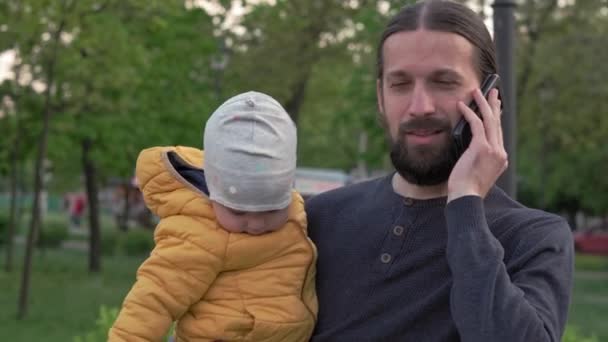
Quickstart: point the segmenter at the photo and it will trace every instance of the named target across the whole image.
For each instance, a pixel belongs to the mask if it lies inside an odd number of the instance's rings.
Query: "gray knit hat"
[[[289,206],[295,175],[296,164],[297,132],[295,125],[283,107],[273,97],[257,92],[247,92],[228,99],[213,113],[205,125],[204,136],[204,145],[205,153],[204,168],[211,199],[232,209],[255,212],[281,209]]]

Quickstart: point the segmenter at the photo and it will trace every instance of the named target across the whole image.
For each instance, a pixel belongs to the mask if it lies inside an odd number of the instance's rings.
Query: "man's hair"
[[[386,39],[395,33],[407,31],[413,31],[423,28],[428,30],[445,32],[457,34],[468,40],[474,47],[474,65],[480,79],[491,73],[497,73],[496,53],[493,41],[481,17],[465,5],[445,0],[426,0],[403,8],[393,17],[384,30],[377,48],[377,78],[382,81],[384,66],[383,46]]]

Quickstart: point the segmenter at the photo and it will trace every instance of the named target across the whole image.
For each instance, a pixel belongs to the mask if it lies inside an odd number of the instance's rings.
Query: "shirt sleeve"
[[[118,317],[109,333],[109,341],[161,341],[168,331],[171,324],[186,312],[188,308],[203,296],[220,271],[223,264],[222,248],[218,248],[217,237],[211,236],[206,236],[209,240],[199,239],[187,234],[179,233],[175,230],[165,228],[172,223],[167,220],[160,222],[155,239],[156,245],[149,258],[145,260],[138,270],[136,282],[126,297]],[[193,225],[198,225],[193,219],[182,217],[178,224]]]
[[[546,214],[530,216],[506,228],[505,234],[519,234],[516,246],[510,251],[508,265],[504,261],[505,253],[504,248],[488,227],[481,197],[467,196],[450,202],[446,207],[446,216],[448,231],[447,256],[453,279],[450,305],[453,318],[463,341],[556,341],[560,341],[566,323],[572,285],[574,252],[571,232],[566,222],[557,216]]]

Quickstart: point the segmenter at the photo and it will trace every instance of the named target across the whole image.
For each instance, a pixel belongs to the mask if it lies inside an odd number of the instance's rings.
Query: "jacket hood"
[[[186,212],[192,206],[202,200],[210,209],[210,205],[203,167],[204,154],[202,150],[189,147],[179,146],[175,147],[154,147],[143,150],[138,157],[136,165],[136,179],[146,204],[151,211],[161,218]]]

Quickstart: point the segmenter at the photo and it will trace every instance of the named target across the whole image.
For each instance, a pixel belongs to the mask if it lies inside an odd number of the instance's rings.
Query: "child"
[[[308,341],[316,320],[317,304],[314,286],[316,250],[306,233],[306,219],[302,197],[292,189],[296,165],[296,127],[278,101],[265,94],[249,92],[230,98],[214,112],[206,124],[204,135],[204,151],[186,147],[157,147],[142,151],[137,161],[136,175],[147,206],[161,219],[155,231],[155,248],[137,271],[137,281],[125,299],[120,313],[109,333],[109,341],[161,341],[175,320],[175,341]]]

